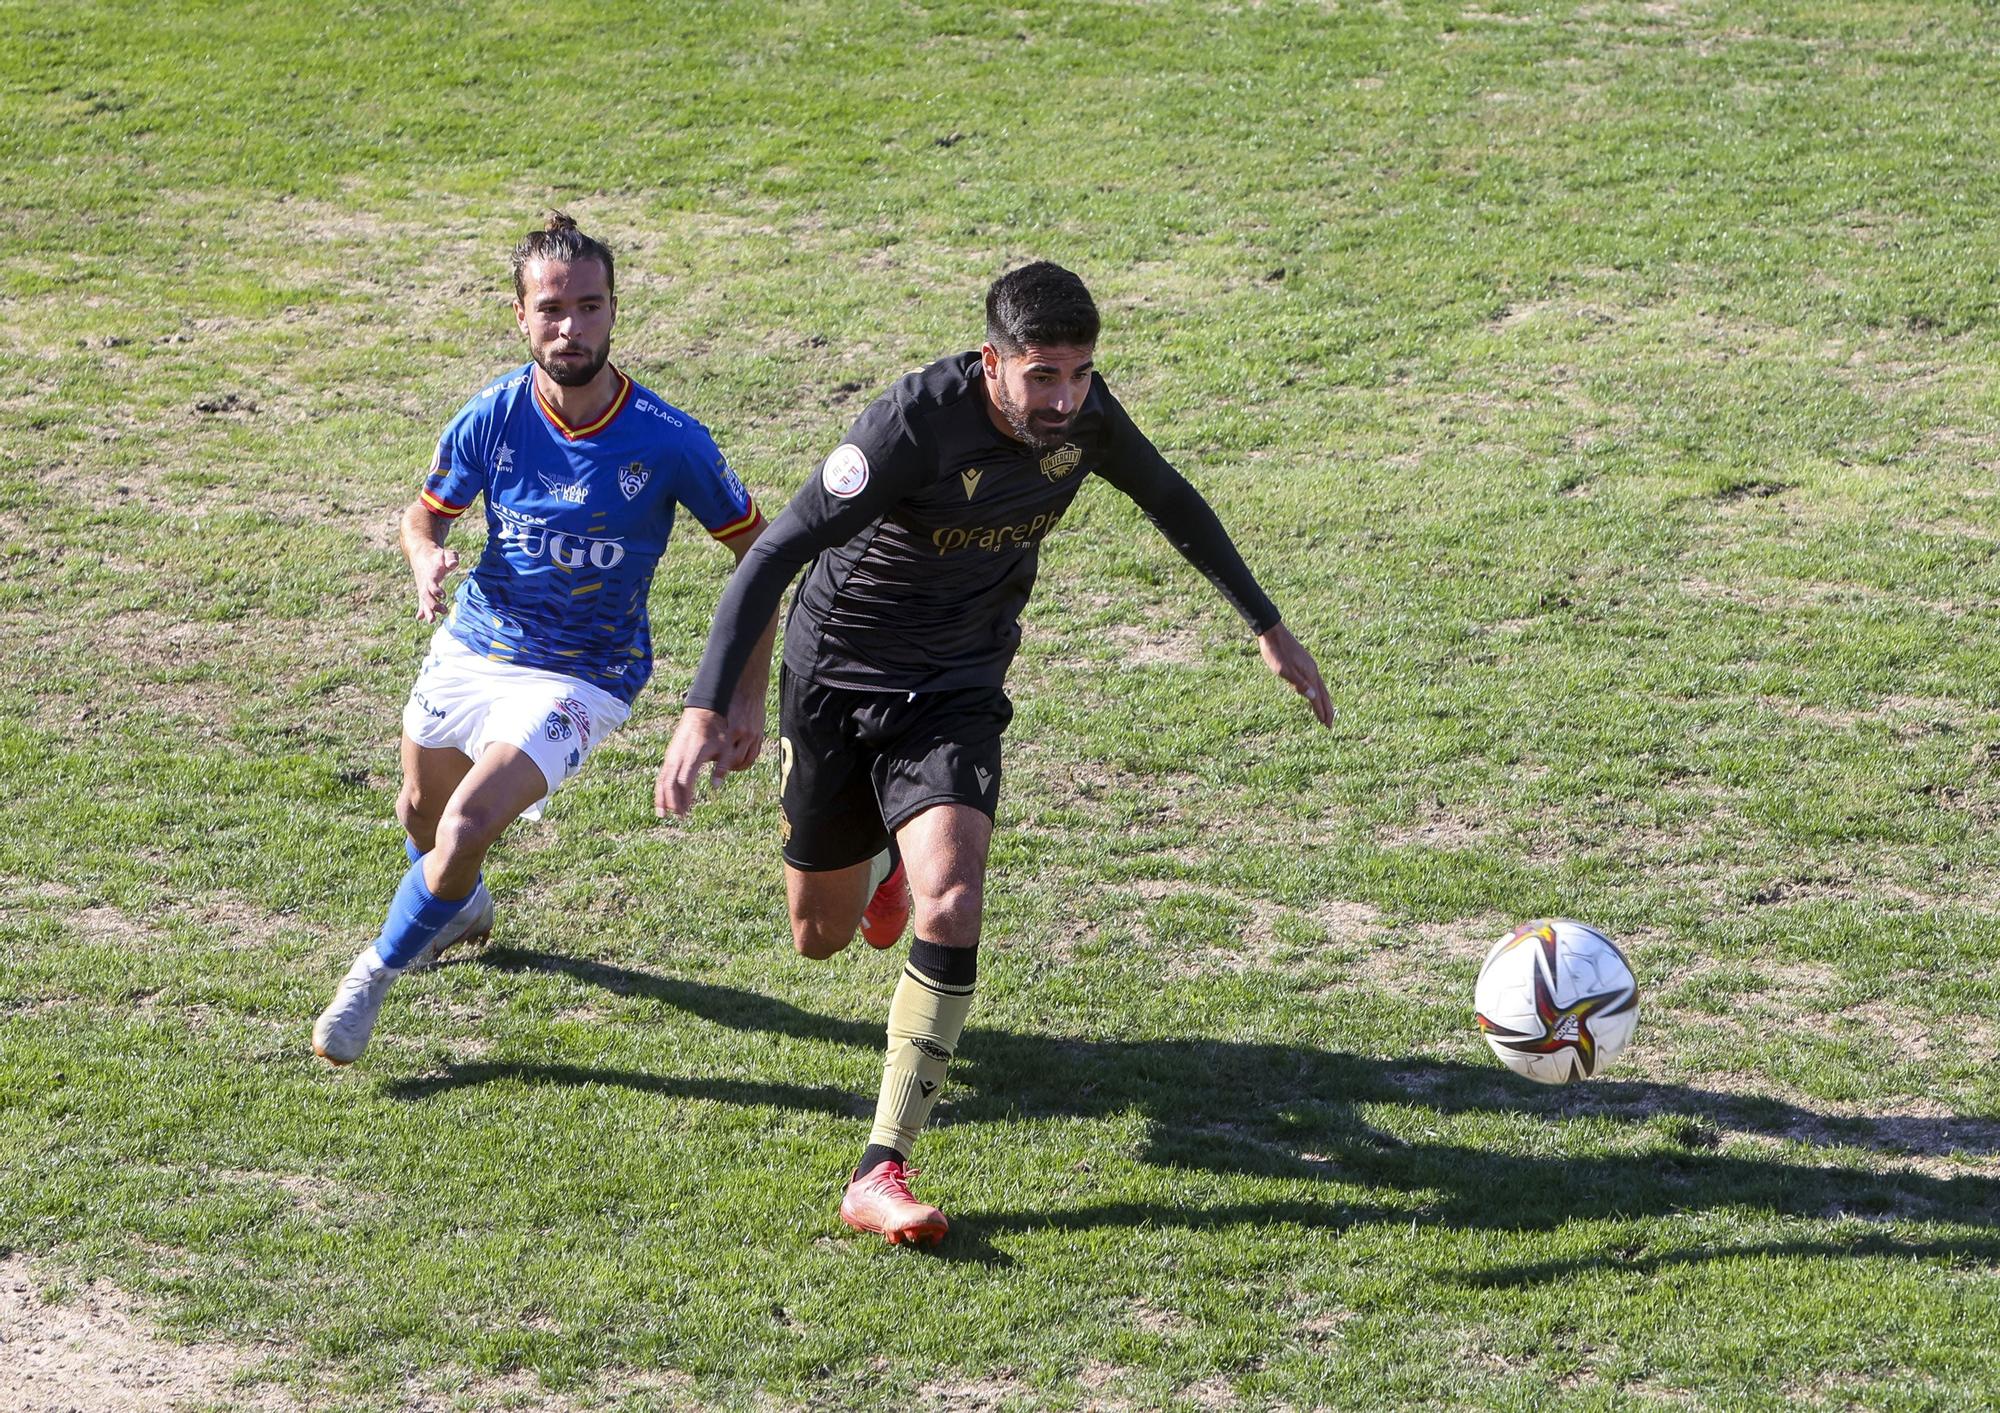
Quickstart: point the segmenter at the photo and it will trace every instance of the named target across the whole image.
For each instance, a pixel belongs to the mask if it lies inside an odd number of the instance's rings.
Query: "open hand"
[[[445,602],[443,587],[446,578],[458,568],[459,557],[456,551],[437,545],[419,548],[412,554],[410,562],[415,584],[418,619],[426,624],[435,621]]]
[[[1260,655],[1270,670],[1306,699],[1320,725],[1330,727],[1334,713],[1318,667],[1311,653],[1280,623],[1258,637]]]
[[[718,785],[737,765],[730,751],[731,732],[728,719],[719,712],[690,706],[682,715],[667,750],[656,781],[655,800],[656,814],[663,817],[670,813],[684,818],[691,810],[697,780],[703,765],[713,764],[713,780]],[[757,737],[761,746],[761,725]]]

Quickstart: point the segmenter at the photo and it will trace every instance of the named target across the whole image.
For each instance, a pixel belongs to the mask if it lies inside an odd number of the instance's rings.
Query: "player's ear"
[[[998,350],[989,342],[983,342],[980,350],[983,373],[987,379],[992,380],[998,378],[1000,358]]]
[[[528,333],[527,309],[523,301],[517,297],[513,304],[513,308],[516,318],[518,327],[525,337]]]

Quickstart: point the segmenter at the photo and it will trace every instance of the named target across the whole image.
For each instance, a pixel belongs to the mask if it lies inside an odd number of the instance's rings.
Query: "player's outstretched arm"
[[[715,775],[718,782],[725,772],[744,771],[755,764],[766,736],[769,669],[780,615],[773,611],[733,692],[727,714],[728,740]],[[747,553],[769,526],[761,525],[729,542],[740,567]]]
[[[444,581],[458,567],[459,558],[456,552],[445,547],[445,539],[452,521],[429,510],[419,499],[409,506],[402,520],[400,542],[414,579],[417,617],[426,624],[435,621],[445,602]]]
[[[725,714],[698,707],[687,707],[680,718],[658,774],[655,795],[656,814],[663,818],[669,813],[685,817],[692,807],[697,779],[704,765],[714,764],[717,782],[729,772],[722,761],[729,744],[729,722]]]
[[[1289,685],[1307,701],[1320,725],[1330,727],[1334,713],[1317,665],[1309,651],[1280,622],[1258,637],[1260,654],[1270,670]]]

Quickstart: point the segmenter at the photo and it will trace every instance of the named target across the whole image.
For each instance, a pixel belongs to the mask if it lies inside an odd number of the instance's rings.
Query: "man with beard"
[[[848,1225],[898,1242],[937,1243],[948,1229],[942,1212],[912,1196],[906,1163],[938,1093],[972,1001],[983,910],[983,887],[1001,771],[1001,736],[1013,712],[1003,685],[1037,569],[1038,549],[1092,472],[1124,491],[1247,621],[1267,666],[1303,697],[1322,726],[1333,716],[1315,661],[1284,626],[1205,500],[1157,453],[1092,368],[1100,319],[1080,278],[1043,261],[1004,274],[987,292],[985,345],[907,376],[869,407],[747,557],[726,590],[656,788],[656,809],[685,815],[702,765],[729,762],[729,705],[788,581],[812,560],[787,622],[781,681],[781,759],[787,893],[796,950],[813,959],[831,957],[860,933],[874,947],[893,945],[915,905],[915,936],[889,1012],[887,1055],[874,1126],[839,1209]]]
[[[400,542],[413,574],[418,618],[432,623],[443,606],[442,585],[459,560],[444,544],[452,522],[484,494],[488,538],[480,560],[460,586],[449,619],[438,629],[403,713],[403,786],[397,803],[409,863],[378,938],[359,954],[313,1029],[314,1052],[340,1066],[363,1055],[387,991],[408,967],[430,963],[447,947],[490,934],[495,909],[480,873],[489,848],[517,816],[539,817],[544,802],[625,719],[652,669],[647,593],[681,503],[741,561],[765,522],[703,425],[636,383],[608,361],[616,307],[612,253],[559,211],[513,250],[514,311],[532,359],[483,388],[447,425],[420,497],[403,514]],[[746,769],[761,747],[773,616],[767,614],[761,648],[722,708],[717,770]]]

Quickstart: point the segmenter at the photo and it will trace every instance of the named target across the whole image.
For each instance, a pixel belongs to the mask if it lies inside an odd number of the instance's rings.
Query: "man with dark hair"
[[[889,1012],[887,1055],[874,1126],[840,1208],[847,1224],[897,1242],[937,1243],[947,1232],[945,1216],[910,1193],[906,1163],[938,1093],[972,1001],[985,876],[1001,770],[1001,738],[1013,711],[1003,687],[1044,539],[1059,523],[1087,474],[1096,473],[1128,495],[1246,620],[1270,669],[1304,697],[1322,726],[1332,715],[1315,661],[1283,625],[1209,506],[1142,435],[1093,368],[1099,316],[1081,279],[1042,261],[1004,274],[988,291],[986,344],[906,376],[870,406],[749,554],[725,593],[657,784],[658,811],[686,814],[703,764],[728,761],[728,704],[787,583],[811,560],[787,623],[781,680],[781,761],[787,895],[796,950],[820,960],[848,946],[857,930],[874,947],[893,945],[915,905],[916,933]]]
[[[403,712],[403,786],[397,803],[409,863],[377,940],[358,955],[313,1029],[314,1051],[336,1065],[352,1063],[365,1051],[387,992],[408,967],[430,963],[447,947],[490,934],[495,909],[480,872],[491,845],[518,816],[538,817],[546,800],[626,718],[653,665],[646,597],[681,503],[741,560],[763,530],[763,518],[704,427],[608,363],[616,307],[612,253],[559,211],[513,250],[514,312],[532,359],[487,385],[447,425],[422,492],[402,516],[401,546],[413,573],[418,619],[435,622],[458,555],[444,546],[451,524],[483,493],[489,539],[430,650]],[[725,701],[717,770],[747,768],[762,747],[772,616]]]
[[[562,266],[594,262],[601,266],[604,294],[615,310],[615,260],[612,252],[607,246],[582,232],[573,219],[562,211],[550,212],[543,230],[527,233],[510,252],[510,263],[518,306],[526,303],[530,267],[540,261]],[[608,338],[603,350],[608,355]]]

